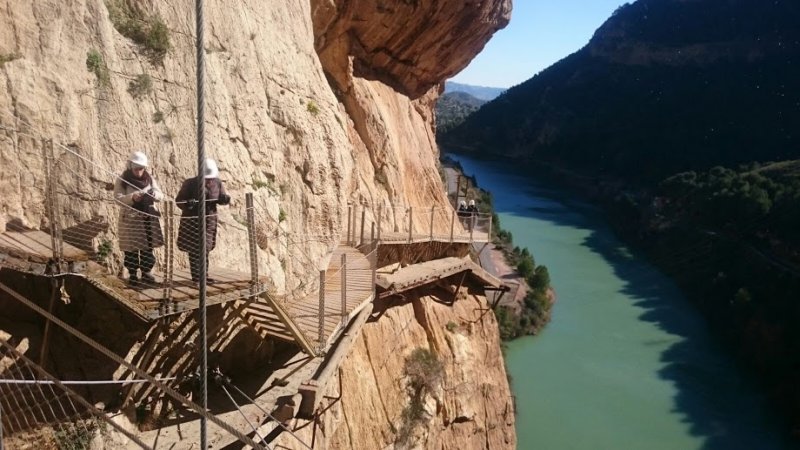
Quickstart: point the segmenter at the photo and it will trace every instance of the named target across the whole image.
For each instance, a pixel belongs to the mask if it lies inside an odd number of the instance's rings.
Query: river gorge
[[[529,248],[538,264],[547,265],[557,297],[551,322],[539,336],[520,339],[508,344],[506,359],[516,400],[518,448],[573,449],[767,449],[788,447],[777,420],[766,408],[762,396],[751,381],[744,377],[724,349],[709,336],[703,319],[670,280],[619,241],[603,218],[603,212],[568,192],[538,181],[511,163],[481,161],[451,154],[462,165],[465,175],[474,175],[481,188],[491,191],[502,227],[512,233],[515,245]]]

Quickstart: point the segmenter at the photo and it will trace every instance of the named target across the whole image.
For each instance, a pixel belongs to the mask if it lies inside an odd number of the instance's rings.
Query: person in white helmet
[[[206,269],[207,267],[208,253],[215,248],[217,231],[217,205],[229,205],[231,199],[225,191],[224,186],[219,177],[219,170],[216,162],[210,158],[206,158],[202,182],[196,177],[189,178],[184,181],[176,199],[176,205],[182,210],[182,214],[177,241],[179,249],[188,253],[189,258],[192,281],[198,282],[200,277],[200,267],[201,255],[199,245],[199,224],[198,215],[199,209],[200,185],[205,189],[206,197],[206,231],[205,235],[206,245]],[[207,283],[212,283],[216,280],[207,278]]]
[[[467,226],[468,219],[470,215],[468,211],[467,204],[465,200],[461,200],[458,207],[457,214],[459,218],[460,223],[465,227]]]
[[[469,213],[469,222],[468,229],[472,229],[474,227],[478,212],[479,212],[474,199],[470,199],[467,209]]]
[[[153,203],[163,200],[163,194],[158,184],[148,171],[148,159],[143,151],[135,151],[131,155],[123,172],[114,182],[114,198],[121,206],[119,218],[119,247],[124,253],[124,265],[128,272],[129,282],[132,286],[156,284],[151,271],[155,263],[153,249],[163,245],[164,241],[160,223],[160,215]]]

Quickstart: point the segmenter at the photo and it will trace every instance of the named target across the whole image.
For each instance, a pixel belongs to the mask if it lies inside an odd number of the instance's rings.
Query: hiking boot
[[[138,287],[140,284],[139,278],[134,274],[129,276],[128,281],[128,285],[133,288]]]
[[[153,286],[157,284],[156,280],[153,275],[149,272],[143,272],[141,276],[141,283],[145,285]]]
[[[213,278],[207,277],[206,280],[206,284],[209,285],[213,284],[217,282],[217,280]],[[197,278],[192,278],[192,283],[196,285],[199,285],[200,280]]]

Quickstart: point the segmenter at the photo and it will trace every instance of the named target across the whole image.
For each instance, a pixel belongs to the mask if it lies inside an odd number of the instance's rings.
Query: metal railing
[[[385,244],[422,242],[428,241],[472,243],[490,242],[492,233],[492,214],[477,212],[458,212],[449,207],[391,206],[380,205],[373,207],[369,205],[350,204],[347,211],[345,233],[341,242],[354,246],[368,245],[375,241]]]

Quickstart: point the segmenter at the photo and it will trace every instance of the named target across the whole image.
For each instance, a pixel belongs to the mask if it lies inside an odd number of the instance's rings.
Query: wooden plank
[[[287,313],[283,310],[281,306],[268,295],[261,295],[267,301],[284,324],[295,338],[295,340],[302,349],[309,355],[316,355],[316,351],[306,339],[303,333],[294,323],[289,317]]]
[[[333,354],[328,359],[325,366],[316,378],[317,383],[321,386],[325,386],[331,375],[336,372],[344,357],[349,354],[350,347],[359,334],[364,324],[373,311],[370,309],[364,309],[354,315],[354,319],[347,324],[340,325],[347,330],[345,336],[339,340]],[[332,331],[327,340],[330,342],[335,330]]]
[[[65,242],[62,243],[63,249],[63,255],[64,259],[77,261],[88,260],[89,256],[86,252],[75,247]],[[32,231],[24,232],[26,236],[40,245],[48,249],[52,256],[51,242],[51,238],[50,234],[43,231],[35,230],[37,231]]]
[[[28,231],[24,232],[7,232],[7,235],[12,239],[14,239],[29,248],[37,254],[44,256],[52,257],[53,251],[51,245],[51,239],[50,235],[39,231]],[[37,233],[43,235],[46,240],[46,243],[39,242],[36,238]]]
[[[24,242],[19,240],[18,236],[7,233],[4,233],[3,246],[3,250],[16,257],[26,259],[33,260],[37,262],[44,263],[52,259],[52,251],[48,254],[42,254],[34,248],[32,248]]]

